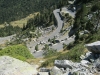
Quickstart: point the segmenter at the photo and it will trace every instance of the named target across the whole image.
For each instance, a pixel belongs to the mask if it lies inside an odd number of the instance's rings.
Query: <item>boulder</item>
[[[100,58],[98,58],[95,63],[95,64],[97,71],[99,71],[100,73]]]
[[[99,54],[98,53],[100,54],[100,41],[96,41],[98,42],[95,42],[88,44],[85,45],[89,51],[91,51],[93,53]]]
[[[86,58],[91,56],[92,54],[92,52],[88,51],[85,55]]]
[[[85,60],[82,60],[81,62],[81,66],[82,65],[86,67],[88,67],[89,61]]]
[[[0,59],[0,75],[33,75],[37,74],[36,65],[31,65],[26,62],[21,61],[12,57],[6,56],[1,56]]]
[[[93,63],[95,60],[95,54],[91,52],[87,52],[85,56],[86,58],[84,59],[88,60]]]
[[[49,73],[47,72],[40,72],[36,75],[49,75]]]
[[[86,58],[84,57],[86,56],[82,55],[80,57],[82,60]]]
[[[62,75],[64,73],[57,67],[55,66],[51,69],[50,74],[51,75]]]
[[[40,72],[49,72],[50,70],[51,69],[44,68],[40,68]]]
[[[54,64],[56,64],[54,65],[60,68],[68,68],[72,69],[72,65],[73,65],[72,61],[68,60],[55,60]]]

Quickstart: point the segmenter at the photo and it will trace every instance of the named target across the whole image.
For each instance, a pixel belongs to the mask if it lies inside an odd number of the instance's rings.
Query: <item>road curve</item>
[[[52,33],[47,36],[43,38],[44,37],[40,37],[36,43],[30,42],[30,46],[33,47],[31,51],[31,48],[30,50],[34,57],[38,58],[43,56],[43,51],[42,50],[38,52],[35,53],[33,52],[35,47],[39,42],[40,44],[40,41],[44,41],[44,42],[48,41],[49,37],[51,40],[55,35],[59,34],[60,30],[62,29],[63,21],[61,19],[60,14],[59,16],[60,9],[57,9],[53,11],[55,17],[57,21],[57,25],[58,25],[57,29],[52,32]],[[29,47],[29,46],[28,45],[28,47]]]
[[[42,41],[47,42],[49,38],[52,39],[56,34],[57,36],[62,28],[64,21],[63,23],[63,19],[62,21],[61,18],[59,14],[60,13],[60,9],[55,9],[53,12],[55,17],[57,21],[57,25],[58,25],[57,29],[52,32],[52,33],[45,37],[40,37],[36,43],[32,43],[32,41],[30,44],[32,48],[33,45],[33,47],[31,51],[33,55],[34,57],[39,58],[43,57],[43,50],[39,51],[35,53],[32,52],[33,51],[34,51],[35,46],[39,43],[41,42],[39,41]],[[69,44],[69,43],[74,41],[74,38],[69,38],[69,40],[65,40],[64,42],[60,43],[57,44],[51,47],[51,48],[56,49],[57,49],[57,51],[64,49],[63,48],[63,43],[68,44]],[[73,13],[70,14],[70,16],[73,16]],[[67,9],[66,12],[67,10],[69,14],[70,13]],[[64,36],[67,37],[68,37],[68,35]]]

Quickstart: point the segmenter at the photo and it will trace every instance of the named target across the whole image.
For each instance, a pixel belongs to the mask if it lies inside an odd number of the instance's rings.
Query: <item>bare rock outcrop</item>
[[[34,67],[26,62],[21,61],[12,57],[6,56],[1,56],[0,59],[0,75],[36,75],[37,73],[36,66],[34,66]]]
[[[93,53],[97,53],[98,54],[99,53],[100,55],[100,41],[96,41],[98,42],[95,42],[88,44],[85,45],[89,51],[91,51]]]

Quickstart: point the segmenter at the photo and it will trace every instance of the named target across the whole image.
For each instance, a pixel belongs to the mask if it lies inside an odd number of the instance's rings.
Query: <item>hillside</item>
[[[39,12],[45,9],[49,9],[51,7],[56,6],[56,8],[58,3],[58,7],[61,0],[48,0],[50,1],[44,0],[10,0],[10,2],[7,0],[0,0],[0,23],[4,23],[5,21],[8,22],[18,20],[25,17],[30,14],[35,12]],[[64,1],[66,0],[62,0]]]
[[[71,4],[67,2],[70,2],[66,0],[48,0],[50,1],[44,0],[33,0],[35,1],[29,0],[21,0],[16,1],[12,0],[11,3],[9,3],[7,4],[8,1],[4,0],[2,0],[1,5],[1,7],[3,11],[1,12],[0,13],[4,13],[4,14],[0,16],[4,18],[3,20],[1,17],[1,23],[4,23],[5,27],[0,29],[0,35],[1,37],[5,37],[13,34],[17,35],[8,41],[10,42],[5,42],[5,46],[9,46],[3,49],[2,48],[4,47],[1,47],[0,54],[0,56],[5,55],[11,56],[15,58],[17,58],[24,61],[35,63],[41,65],[39,66],[40,68],[45,67],[50,68],[55,65],[55,63],[54,65],[55,60],[65,60],[73,62],[72,68],[74,67],[76,71],[77,67],[78,66],[79,66],[78,69],[82,70],[79,72],[83,71],[82,69],[86,70],[87,66],[89,71],[86,72],[90,73],[90,72],[94,70],[91,69],[91,71],[90,70],[88,66],[92,66],[91,67],[97,62],[94,62],[100,55],[99,53],[97,54],[89,52],[86,48],[86,44],[100,40],[100,1],[98,0],[75,0],[77,1],[72,0],[69,1],[75,4]],[[23,25],[22,28],[21,28],[17,26],[13,27],[9,22],[12,21],[16,22],[11,24],[16,24],[19,20],[19,24],[22,23],[21,25]],[[40,12],[35,15],[30,15],[30,18],[29,18],[25,16],[36,12]],[[86,67],[84,68],[84,59],[86,63],[88,61],[90,65],[85,65]],[[61,67],[64,69],[62,70],[71,73],[65,69],[69,67]],[[94,48],[90,47],[94,50],[97,50],[95,44]],[[79,63],[82,59],[83,61],[83,63],[79,64]],[[22,45],[19,44],[23,44],[22,43],[26,45],[26,47]],[[25,24],[23,24],[23,22],[25,19]],[[2,12],[6,10],[8,12],[4,12]],[[33,59],[33,55],[35,58],[37,59]],[[87,59],[86,61],[85,59],[85,55]],[[6,13],[8,15],[3,15]],[[89,74],[84,74],[87,75],[91,75]],[[56,75],[55,72],[54,75]],[[13,20],[18,20],[16,21]],[[4,21],[9,21],[7,22]],[[78,63],[79,65],[76,64]],[[11,12],[12,10],[12,14]],[[28,50],[29,48],[29,52]],[[75,65],[74,63],[75,61]]]
[[[49,58],[49,59],[48,59],[41,65],[42,67],[45,66],[47,67],[48,65],[49,67],[55,64],[53,64],[54,62],[54,60],[63,60],[61,59],[71,60],[77,62],[81,61],[80,60],[80,56],[83,54],[84,55],[87,51],[87,50],[84,46],[85,44],[94,42],[100,40],[100,33],[99,35],[100,31],[100,2],[99,0],[93,1],[95,0],[85,0],[87,1],[80,0],[76,0],[75,4],[73,5],[77,7],[77,11],[76,16],[74,19],[74,24],[72,29],[71,30],[77,29],[76,30],[73,35],[77,36],[75,38],[75,42],[71,43],[67,45],[65,44],[63,45],[64,49],[63,52],[61,52],[54,55],[56,56],[52,55]],[[48,58],[47,56],[46,57]]]
[[[81,0],[81,1],[76,4],[77,5],[82,5],[80,6],[81,8],[77,10],[79,11],[77,11],[74,24],[73,29],[77,29],[76,34],[75,32],[76,38],[75,39],[77,43],[80,42],[84,42],[88,43],[92,41],[93,43],[94,41],[93,40],[97,41],[98,40],[99,40],[99,36],[100,35],[96,35],[99,33],[100,25],[100,1],[99,0],[93,1],[95,0],[87,0],[86,4],[85,2]],[[93,38],[91,37],[95,37],[93,36],[98,37],[98,39],[95,38]],[[83,33],[83,35],[80,34]],[[77,1],[79,0],[75,0]]]

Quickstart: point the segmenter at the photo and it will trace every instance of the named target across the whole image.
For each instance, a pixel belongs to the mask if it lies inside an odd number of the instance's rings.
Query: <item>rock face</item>
[[[51,69],[50,75],[62,75],[62,71],[58,68],[55,66]]]
[[[87,44],[85,45],[89,51],[93,52],[94,53],[100,53],[100,41],[98,41],[93,43]]]
[[[98,59],[97,60],[95,64],[96,68],[100,73],[100,58]]]
[[[66,68],[68,68],[66,67],[71,68],[73,67],[71,67],[72,63],[70,60],[55,60],[55,63],[54,61],[55,66],[56,66],[60,68],[63,68],[61,67]]]
[[[33,67],[29,64],[26,62],[21,61],[17,59],[7,56],[1,56],[0,59],[0,75],[36,75],[37,74],[37,70],[36,70],[35,66]]]
[[[90,52],[88,52],[84,55],[83,54],[82,57],[84,56],[84,59],[83,59],[79,62],[73,62],[69,60],[55,60],[54,65],[55,63],[55,67],[51,69],[51,70],[50,74],[53,75],[100,75],[100,54],[98,55],[99,54],[94,54]]]
[[[36,75],[49,75],[49,73],[47,72],[40,72]]]

